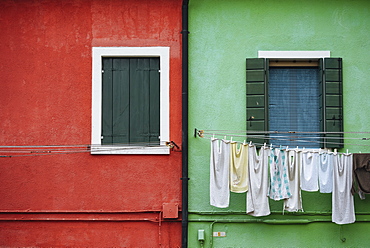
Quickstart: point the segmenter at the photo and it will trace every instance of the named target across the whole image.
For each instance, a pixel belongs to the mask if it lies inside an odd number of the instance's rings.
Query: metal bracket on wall
[[[181,149],[180,148],[174,141],[169,141],[171,142],[166,142],[166,146],[170,147],[173,151],[177,151],[181,152],[183,150]],[[174,149],[176,148],[177,150]]]
[[[194,131],[194,137],[196,138],[198,136],[202,138],[203,138],[203,134],[204,130],[199,130],[195,128]]]

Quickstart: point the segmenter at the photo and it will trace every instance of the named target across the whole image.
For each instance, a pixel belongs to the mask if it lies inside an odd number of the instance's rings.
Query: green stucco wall
[[[303,205],[305,212],[297,214],[288,213],[282,214],[282,201],[270,203],[272,215],[258,218],[245,215],[246,195],[231,193],[230,208],[218,209],[209,205],[209,163],[210,143],[209,139],[193,138],[194,128],[201,129],[242,130],[246,129],[245,74],[245,58],[257,57],[257,51],[316,51],[329,50],[332,57],[343,57],[344,121],[344,132],[370,132],[370,65],[370,1],[342,0],[281,1],[267,0],[191,0],[189,7],[189,178],[189,247],[202,247],[197,238],[198,229],[204,229],[206,236],[204,247],[354,247],[367,247],[370,241],[370,236],[366,233],[370,226],[370,196],[365,200],[361,200],[355,195],[356,223],[342,226],[331,223],[331,194],[324,194],[303,192]],[[370,141],[346,140],[345,148],[352,152],[370,152]],[[211,231],[226,232],[226,237],[211,237]],[[370,134],[346,134],[346,137],[369,137]]]

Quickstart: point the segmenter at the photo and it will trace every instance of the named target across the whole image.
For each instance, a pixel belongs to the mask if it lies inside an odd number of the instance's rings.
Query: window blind
[[[269,98],[269,130],[286,132],[290,131],[305,132],[320,132],[320,104],[319,71],[317,67],[310,68],[294,67],[270,67],[269,72],[269,82],[268,86]],[[318,134],[273,134],[269,137],[272,137],[271,144],[280,145],[295,147],[295,146],[311,148],[320,148],[320,139],[314,139],[309,137],[318,137]]]

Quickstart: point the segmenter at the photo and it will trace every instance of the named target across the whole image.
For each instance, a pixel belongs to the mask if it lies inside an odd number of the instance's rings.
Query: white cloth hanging
[[[318,172],[319,154],[314,152],[304,151],[302,151],[301,158],[301,190],[312,192],[317,191],[319,190],[318,183]]]
[[[290,190],[288,177],[287,172],[287,155],[285,150],[272,148],[270,152],[270,178],[269,197],[274,200],[280,200],[285,199],[291,197],[291,193]]]
[[[254,216],[265,216],[270,214],[269,200],[267,195],[268,193],[268,155],[269,148],[261,147],[259,155],[258,156],[256,146],[252,145],[254,146],[249,146],[248,156],[249,160],[248,162],[249,172],[249,189],[247,193],[247,214]]]
[[[351,193],[352,181],[352,169],[353,163],[352,159],[352,154],[347,155],[343,154],[342,156],[334,155],[333,162],[333,180],[332,203],[332,222],[339,224],[349,224],[355,222],[354,199]]]
[[[284,210],[291,212],[303,211],[301,194],[300,183],[300,167],[301,165],[300,154],[298,151],[294,150],[289,150],[287,154],[288,159],[287,160],[288,175],[290,190],[292,196],[289,198],[284,200]]]
[[[237,143],[235,142],[230,144],[231,147],[230,152],[230,191],[236,193],[245,193],[248,189],[248,144],[240,144],[239,150],[237,147]]]
[[[331,154],[324,152],[326,153],[321,153],[319,156],[319,183],[320,193],[330,193],[332,192],[333,184],[333,154]]]
[[[225,208],[229,206],[229,199],[230,195],[229,184],[229,173],[230,149],[230,145],[229,141],[214,139],[212,137],[211,142],[210,170],[210,205],[220,208]]]

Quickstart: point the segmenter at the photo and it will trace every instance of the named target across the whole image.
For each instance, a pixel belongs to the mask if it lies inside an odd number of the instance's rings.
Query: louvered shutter
[[[323,132],[338,132],[335,134],[324,134],[324,147],[329,148],[343,148],[343,95],[342,78],[342,58],[325,58],[322,63],[323,68],[322,101],[322,126]]]
[[[246,84],[247,124],[247,131],[258,131],[262,132],[258,135],[264,135],[263,131],[268,131],[268,100],[267,87],[268,69],[267,71],[268,60],[263,58],[247,58],[246,61]],[[259,138],[253,138],[253,134],[250,134],[248,139],[256,143],[263,144],[266,140]]]

